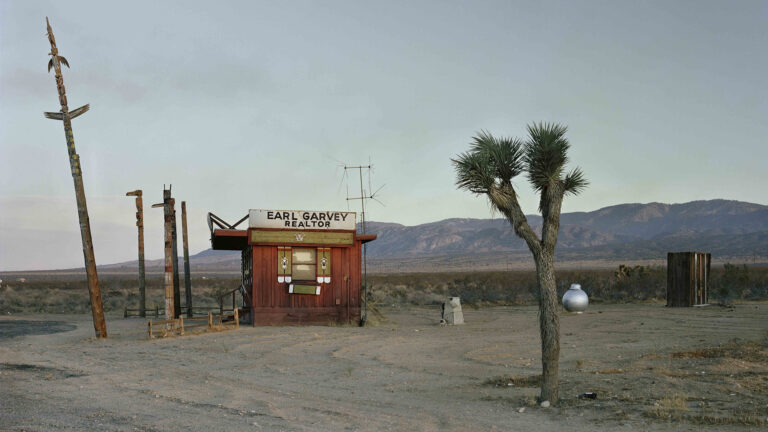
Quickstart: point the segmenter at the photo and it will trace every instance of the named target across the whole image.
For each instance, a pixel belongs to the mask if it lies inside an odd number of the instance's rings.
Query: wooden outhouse
[[[362,244],[375,239],[377,235],[361,235],[356,232],[356,216],[355,212],[286,210],[249,210],[247,229],[236,229],[244,219],[232,226],[209,213],[212,248],[216,250],[240,250],[241,254],[243,308],[254,325],[357,323],[361,317],[361,256]]]
[[[674,307],[684,307],[708,304],[708,292],[710,276],[711,254],[699,252],[669,252],[668,256],[667,273],[667,306]]]

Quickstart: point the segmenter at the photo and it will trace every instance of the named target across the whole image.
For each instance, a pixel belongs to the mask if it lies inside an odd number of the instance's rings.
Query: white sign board
[[[325,230],[343,230],[354,231],[356,228],[356,212],[324,211],[280,210],[250,209],[249,214],[249,227],[254,228],[310,229]]]

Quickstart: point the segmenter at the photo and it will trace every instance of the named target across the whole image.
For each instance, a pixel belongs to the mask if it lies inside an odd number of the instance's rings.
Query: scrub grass
[[[489,305],[535,305],[538,297],[538,288],[534,271],[514,270],[515,271],[390,274],[369,274],[369,325],[386,321],[377,309],[394,307],[439,305],[449,296],[459,296],[463,304],[472,309]],[[0,313],[38,312],[43,313],[90,313],[89,299],[85,275],[59,272],[31,272],[27,273],[0,273]],[[571,283],[580,283],[592,303],[663,302],[666,297],[666,267],[632,267],[621,266],[614,270],[562,270],[557,272],[558,296],[562,296]],[[768,298],[768,267],[734,266],[712,268],[710,294],[711,302],[730,303]],[[99,275],[105,312],[121,313],[125,307],[138,308],[137,275],[103,272]],[[193,272],[192,284],[193,306],[218,308],[218,296],[237,287],[241,282],[237,273],[221,274],[210,273],[198,276]],[[163,310],[163,274],[147,274],[147,309],[153,309],[156,304]]]

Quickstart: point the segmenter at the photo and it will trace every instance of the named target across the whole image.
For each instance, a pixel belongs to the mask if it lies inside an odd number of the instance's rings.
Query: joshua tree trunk
[[[556,403],[559,397],[558,386],[560,338],[558,303],[554,270],[554,257],[552,253],[542,252],[534,257],[536,265],[537,280],[539,287],[539,316],[542,358],[542,373],[541,400]]]
[[[545,193],[546,201],[542,204],[543,227],[541,241],[529,225],[517,199],[517,195],[510,185],[504,185],[489,195],[494,206],[502,212],[509,221],[517,235],[525,240],[534,257],[539,288],[539,316],[542,353],[542,383],[540,400],[556,404],[559,396],[558,387],[559,359],[560,345],[558,303],[554,265],[554,251],[558,233],[562,196],[562,191],[555,187]]]

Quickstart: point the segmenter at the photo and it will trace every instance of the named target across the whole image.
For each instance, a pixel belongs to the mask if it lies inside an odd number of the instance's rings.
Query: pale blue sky
[[[83,265],[73,189],[61,124],[44,118],[42,112],[58,110],[54,78],[46,72],[49,48],[45,33],[45,15],[50,17],[60,51],[73,67],[63,72],[71,109],[90,102],[92,110],[74,121],[74,136],[81,157],[99,265],[135,258],[134,202],[123,194],[138,187],[145,190],[148,258],[162,258],[162,212],[148,206],[161,200],[163,183],[173,183],[176,199],[189,202],[192,253],[208,248],[207,211],[235,221],[251,208],[347,209],[339,162],[374,162],[373,185],[387,184],[379,196],[386,206],[371,204],[370,218],[410,225],[454,217],[490,217],[485,200],[455,189],[450,158],[464,151],[473,133],[484,128],[495,134],[523,136],[528,122],[553,121],[569,125],[572,163],[582,167],[592,184],[580,197],[566,199],[563,211],[586,211],[624,202],[684,202],[697,199],[727,198],[766,204],[768,107],[768,2],[724,1],[388,2],[158,2],[0,1],[0,270],[74,267]],[[525,211],[535,213],[537,201],[521,177]]]

